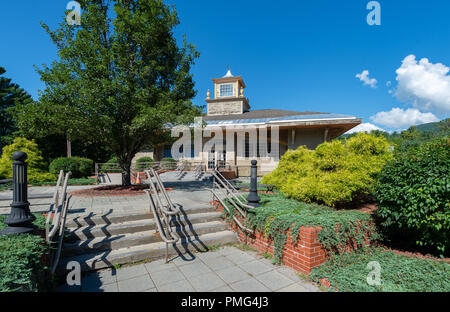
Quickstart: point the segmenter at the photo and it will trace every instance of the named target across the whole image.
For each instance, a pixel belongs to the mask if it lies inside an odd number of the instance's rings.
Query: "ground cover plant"
[[[330,291],[357,291],[372,292],[376,291],[395,292],[446,292],[450,291],[450,263],[443,261],[413,257],[385,250],[381,248],[371,248],[364,251],[356,251],[351,253],[337,254],[333,255],[323,264],[319,267],[314,268],[310,276],[312,280],[319,283],[324,279],[330,283]],[[380,268],[380,285],[370,285],[367,282],[368,275],[374,269],[367,265],[373,261],[379,262]]]
[[[260,194],[262,206],[251,210],[246,220],[246,225],[254,228],[263,233],[274,242],[274,262],[278,263],[282,262],[282,253],[287,237],[286,230],[291,229],[294,241],[299,238],[299,229],[303,226],[319,226],[323,228],[319,233],[319,240],[329,253],[342,253],[353,239],[358,248],[364,248],[366,237],[369,241],[373,242],[379,238],[374,225],[371,215],[355,210],[337,210],[333,208],[314,204],[308,204],[292,199],[287,198],[279,193],[274,194]],[[235,213],[232,209],[231,214]]]
[[[47,273],[47,268],[43,262],[43,260],[48,251],[48,247],[44,239],[38,235],[24,234],[18,235],[6,235],[0,236],[0,292],[33,292],[43,290],[46,288],[45,278]],[[36,214],[36,219],[33,223],[43,230],[45,224],[45,218],[41,215]],[[0,231],[7,227],[3,222],[6,217],[0,215]]]
[[[390,145],[384,137],[361,133],[345,141],[337,140],[320,144],[314,151],[301,146],[295,151],[289,150],[282,156],[278,166],[275,170],[263,177],[262,183],[275,185],[284,194],[289,197],[310,203],[314,202],[333,207],[341,207],[348,208],[350,203],[358,203],[371,200],[371,196],[377,175],[389,160],[393,157]]]

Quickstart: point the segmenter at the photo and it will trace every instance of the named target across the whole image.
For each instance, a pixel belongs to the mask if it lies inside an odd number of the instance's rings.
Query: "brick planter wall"
[[[313,268],[319,266],[327,260],[327,255],[326,251],[318,240],[318,234],[322,227],[301,227],[298,240],[294,241],[291,234],[290,229],[287,233],[287,239],[283,251],[283,261],[285,265],[305,274],[309,274]],[[251,235],[242,231],[232,219],[231,224],[232,229],[238,234],[240,241],[246,244],[262,253],[266,252],[273,256],[274,250],[274,246],[272,241],[265,237],[263,233],[256,232],[255,235]],[[219,211],[223,211],[223,207],[216,202],[213,202]],[[245,220],[240,220],[242,224]]]

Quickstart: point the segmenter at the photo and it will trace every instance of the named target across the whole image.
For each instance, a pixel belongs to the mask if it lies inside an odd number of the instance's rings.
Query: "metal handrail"
[[[64,217],[62,213],[64,209],[64,205],[66,201],[68,180],[72,172],[68,172],[65,176],[63,185],[61,188],[61,182],[64,176],[64,173],[61,169],[52,202],[49,209],[46,220],[46,239],[48,243],[49,243],[57,232],[61,225],[61,218]],[[54,214],[51,226],[50,225],[51,215]]]
[[[194,172],[194,176],[197,178],[199,178],[203,171],[202,168],[203,170],[203,164],[201,163],[195,167]]]
[[[57,266],[59,262],[63,244],[64,236],[64,232],[67,214],[68,209],[70,201],[71,197],[72,199],[72,194],[66,197],[66,198],[63,210],[62,218],[59,235],[58,244],[55,257],[53,261],[53,264],[51,268],[51,273],[55,273]]]
[[[150,189],[144,190],[149,198],[151,212],[153,213],[158,230],[162,239],[166,245],[166,254],[165,261],[168,262],[168,245],[173,244],[178,242],[180,238],[172,229],[171,223],[172,217],[180,213],[180,210],[174,206],[158,174],[154,168],[145,171],[149,181]],[[166,205],[163,204],[160,196],[161,192],[166,201]],[[154,195],[156,198],[156,203],[153,197]]]
[[[64,171],[61,170],[57,181],[56,188],[47,216],[46,221],[45,228],[46,240],[48,244],[51,244],[57,236],[55,235],[58,234],[58,239],[56,253],[53,258],[50,259],[51,263],[51,273],[55,273],[59,261],[62,249],[66,219],[71,196],[67,196],[67,191],[68,181],[71,175],[71,171],[64,175]],[[63,179],[64,179],[63,185],[61,186]],[[50,225],[50,220],[52,221]]]
[[[177,176],[181,176],[186,168],[186,164],[183,162],[179,165],[178,165],[175,171],[177,172]]]
[[[218,186],[221,186],[226,190],[228,194],[231,194],[242,207],[247,209],[251,209],[254,208],[244,203],[245,199],[238,191],[233,187],[229,181],[224,178],[217,170],[213,170],[212,173],[215,179],[215,181],[219,181],[220,185]]]
[[[231,215],[231,209],[226,205],[225,201],[221,199],[214,189],[211,189],[207,188],[213,195],[213,199],[216,198],[220,203],[227,211],[232,217],[233,219],[236,223],[243,231],[253,234],[255,232],[254,231],[244,226],[240,221],[235,215]],[[238,208],[237,210],[245,217],[246,215]],[[237,207],[234,203],[235,208],[237,208]],[[231,199],[230,201],[233,203],[233,202]]]

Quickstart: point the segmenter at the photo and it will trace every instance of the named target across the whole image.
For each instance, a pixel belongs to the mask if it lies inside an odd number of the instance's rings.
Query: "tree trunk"
[[[122,171],[122,186],[130,186],[131,184],[131,161],[128,161],[130,162],[120,164]]]

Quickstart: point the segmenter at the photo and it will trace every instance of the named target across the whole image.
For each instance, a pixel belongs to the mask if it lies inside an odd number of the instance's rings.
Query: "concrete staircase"
[[[166,246],[156,231],[156,224],[151,213],[142,212],[123,215],[117,214],[102,216],[77,217],[67,222],[66,226],[70,232],[69,242],[65,243],[60,264],[60,272],[65,269],[67,262],[72,261],[78,261],[84,271],[93,270],[109,267],[119,264],[131,263],[146,260],[164,258]],[[172,223],[180,239],[176,245],[169,245],[169,255],[173,256],[198,251],[207,251],[209,247],[238,241],[236,234],[228,229],[228,225],[224,223],[221,217],[221,213],[208,206],[199,204],[195,207],[181,207],[181,213],[173,219]]]

